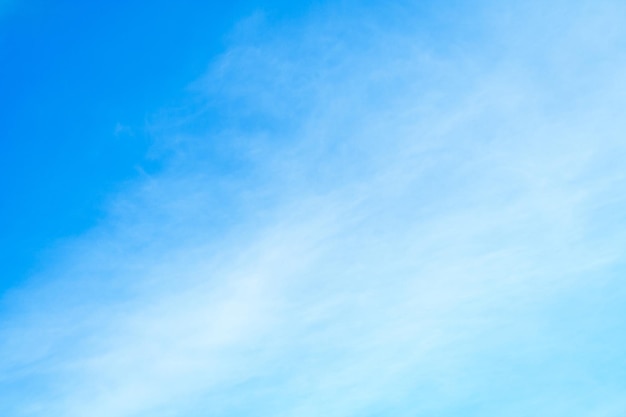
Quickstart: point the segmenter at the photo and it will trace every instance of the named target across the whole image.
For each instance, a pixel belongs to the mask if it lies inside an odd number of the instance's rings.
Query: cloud
[[[299,20],[277,24],[259,14],[232,36],[232,44],[213,64],[205,77],[193,84],[188,109],[155,120],[155,153],[168,161],[162,173],[140,178],[111,200],[108,219],[87,234],[57,249],[54,260],[29,284],[4,299],[0,343],[0,409],[3,415],[121,416],[214,415],[220,416],[519,415],[617,416],[624,413],[622,360],[624,290],[619,279],[624,250],[624,120],[623,30],[617,18],[625,11],[617,1],[563,3],[513,2],[503,6],[480,1],[474,10],[396,2],[393,7],[337,5],[314,11]]]

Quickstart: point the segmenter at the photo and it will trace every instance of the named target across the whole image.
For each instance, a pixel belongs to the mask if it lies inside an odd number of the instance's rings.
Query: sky
[[[474,416],[621,417],[626,413],[626,117],[626,3],[612,0],[340,1],[294,2],[253,0],[222,2],[132,0],[122,3],[29,0],[0,1],[0,318],[0,415],[11,417],[162,417]]]

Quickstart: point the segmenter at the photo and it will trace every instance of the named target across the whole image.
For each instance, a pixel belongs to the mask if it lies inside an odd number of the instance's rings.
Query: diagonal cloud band
[[[375,415],[512,416],[619,416],[626,410],[624,368],[624,272],[626,193],[626,118],[620,117],[626,101],[624,6],[616,1],[532,2],[478,3],[475,9],[419,6],[409,3],[327,6],[297,21],[273,24],[261,15],[245,20],[233,34],[232,45],[192,87],[190,103],[184,111],[160,114],[154,123],[155,153],[168,161],[163,172],[137,179],[111,201],[108,218],[91,232],[57,249],[55,259],[26,285],[4,298],[0,320],[0,414],[11,416],[371,416]]]

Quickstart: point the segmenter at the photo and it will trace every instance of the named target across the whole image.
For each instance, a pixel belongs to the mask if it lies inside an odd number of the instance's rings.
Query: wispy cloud
[[[348,416],[483,415],[616,416],[624,413],[623,343],[625,290],[619,279],[625,252],[625,122],[620,110],[626,106],[622,19],[625,9],[619,2],[481,3],[476,10],[417,7],[399,2],[392,8],[328,7],[295,22],[272,25],[260,15],[242,25],[231,46],[193,87],[196,97],[188,112],[159,122],[155,151],[169,159],[164,172],[138,180],[111,200],[109,217],[92,232],[58,249],[53,263],[4,301],[0,339],[0,410],[3,415],[116,416],[205,415]]]

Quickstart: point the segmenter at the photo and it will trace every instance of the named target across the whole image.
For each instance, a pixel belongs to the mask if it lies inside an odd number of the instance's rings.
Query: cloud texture
[[[625,7],[618,1],[530,2],[419,5],[408,2],[327,5],[297,19],[278,23],[260,14],[244,20],[232,35],[231,45],[211,66],[206,75],[191,85],[189,103],[154,118],[155,156],[166,161],[163,172],[143,175],[110,200],[109,216],[90,232],[55,249],[51,260],[29,284],[4,297],[0,319],[0,414],[10,416],[421,416],[621,416],[626,411],[624,254],[626,250],[625,118],[621,116],[626,103]]]

